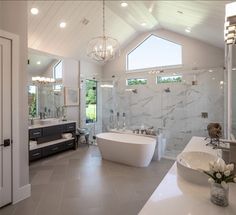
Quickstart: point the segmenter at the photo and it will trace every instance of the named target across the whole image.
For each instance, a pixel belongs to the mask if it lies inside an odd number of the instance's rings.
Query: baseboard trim
[[[19,188],[18,189],[15,193],[13,197],[13,204],[15,204],[25,199],[30,197],[31,195],[31,184],[28,184]]]

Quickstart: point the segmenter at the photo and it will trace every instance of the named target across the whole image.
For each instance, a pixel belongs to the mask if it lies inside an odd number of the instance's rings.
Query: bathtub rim
[[[104,132],[97,134],[96,137],[97,138],[111,141],[116,142],[117,142],[129,144],[143,145],[152,144],[156,144],[157,140],[157,136],[155,137],[150,137],[139,135],[127,133],[123,133],[109,132]],[[115,136],[122,135],[122,136],[124,135],[129,136],[133,136],[137,138],[138,137],[144,139],[144,142],[143,142],[141,143],[138,142],[138,143],[133,140],[132,141],[128,140],[124,140],[108,138],[103,137],[100,135],[107,135],[109,134],[114,134]],[[145,142],[145,141],[149,141],[147,142]]]

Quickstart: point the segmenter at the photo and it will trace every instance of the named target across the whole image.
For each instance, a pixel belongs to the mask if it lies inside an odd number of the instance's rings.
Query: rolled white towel
[[[32,139],[29,143],[31,147],[37,146],[37,141],[32,141]]]
[[[67,139],[73,138],[72,137],[72,133],[64,133],[63,135],[62,133],[62,138]]]

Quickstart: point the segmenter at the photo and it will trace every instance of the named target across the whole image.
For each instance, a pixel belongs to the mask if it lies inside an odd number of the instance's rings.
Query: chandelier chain
[[[105,0],[103,0],[103,37],[105,37]]]
[[[100,36],[93,38],[89,41],[87,51],[87,55],[94,60],[102,62],[105,62],[109,60],[113,60],[115,57],[118,52],[119,54],[119,43],[117,39],[107,36],[105,30],[105,14],[105,0],[102,0],[102,19],[103,17],[102,24],[102,34],[103,32],[102,36]]]

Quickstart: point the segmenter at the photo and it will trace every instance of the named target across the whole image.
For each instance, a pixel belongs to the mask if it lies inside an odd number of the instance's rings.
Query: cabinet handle
[[[73,126],[69,126],[68,129],[73,129],[75,127]]]
[[[73,143],[69,143],[66,145],[70,146],[74,144]]]
[[[56,147],[51,150],[54,151],[58,150],[58,147]]]
[[[33,133],[33,135],[37,135],[42,133],[40,132],[37,132]]]
[[[33,154],[32,157],[34,157],[39,155],[42,154],[38,152],[38,153]]]

